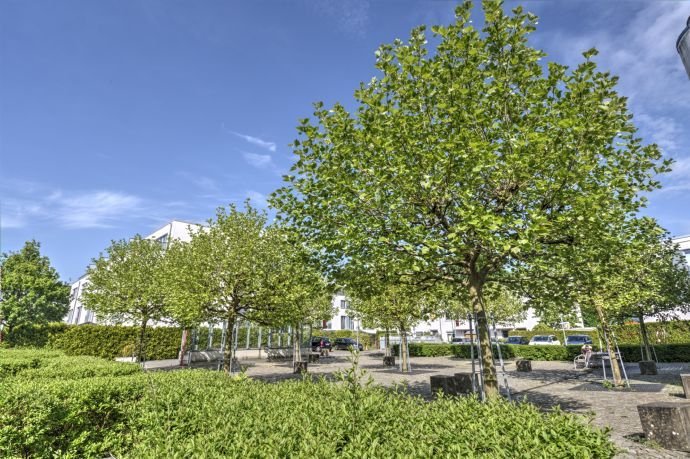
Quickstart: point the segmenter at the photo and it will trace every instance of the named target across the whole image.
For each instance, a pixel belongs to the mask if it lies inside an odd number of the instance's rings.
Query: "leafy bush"
[[[501,344],[501,351],[503,358],[522,358],[531,360],[550,361],[571,361],[581,352],[581,346],[547,346],[511,345]],[[410,356],[422,356],[426,357],[445,356],[453,356],[461,358],[470,358],[471,354],[470,345],[456,344],[416,343],[409,343]],[[690,344],[673,344],[669,345],[658,345],[654,346],[659,362],[690,362]],[[639,362],[641,358],[640,345],[618,345],[625,362]],[[392,346],[393,353],[397,356],[399,352],[398,344]],[[494,345],[494,357],[498,356],[496,346]],[[474,355],[477,356],[477,349],[475,344]],[[595,346],[594,351],[599,349]]]
[[[473,398],[443,399],[430,403],[417,398],[377,388],[359,388],[354,397],[351,388],[322,381],[294,381],[277,384],[267,384],[248,380],[230,381],[222,375],[205,372],[155,374],[156,397],[146,397],[138,407],[132,449],[127,453],[132,457],[332,457],[412,457],[453,456],[520,457],[538,450],[545,456],[572,457],[611,457],[614,449],[601,431],[587,427],[580,418],[560,413],[543,414],[534,406],[526,404],[514,405],[501,401],[483,404]],[[352,425],[353,419],[367,419],[371,422]],[[237,413],[231,422],[227,422],[227,413]]]
[[[139,327],[128,326],[81,325],[69,327],[64,333],[54,336],[50,343],[51,348],[62,350],[69,355],[87,355],[111,359],[122,356],[126,347],[138,350]],[[177,358],[181,341],[182,329],[174,327],[151,327],[146,330],[146,360],[152,360]]]
[[[646,323],[647,326],[649,339],[652,344],[686,344],[690,343],[690,321],[675,321],[657,322],[652,322]],[[641,339],[640,334],[640,326],[637,324],[626,324],[612,327],[619,345],[629,345],[639,344]],[[509,336],[524,336],[529,339],[535,335],[552,334],[562,339],[563,334],[562,330],[541,326],[530,331],[524,330],[513,330],[509,332]],[[566,336],[573,335],[589,335],[595,344],[599,342],[599,335],[597,330],[586,331],[566,330],[565,332]]]
[[[0,349],[0,380],[5,377],[14,376],[21,372],[32,369],[38,368],[43,364],[45,360],[57,358],[63,354],[59,352],[34,349]]]
[[[654,345],[654,350],[659,362],[690,362],[690,344],[670,344],[666,345]],[[623,356],[624,362],[639,362],[642,358],[640,347],[639,345],[619,345],[619,348]]]
[[[52,338],[65,332],[70,326],[64,323],[58,322],[44,325],[21,325],[14,328],[11,333],[8,333],[6,337],[7,342],[10,346],[25,347],[44,347],[48,345]]]
[[[82,379],[86,378],[110,376],[116,377],[141,373],[141,366],[130,363],[111,362],[100,358],[87,356],[69,357],[57,357],[43,362],[37,368],[27,369],[18,373],[18,377],[25,379]]]
[[[24,377],[35,370],[27,370],[18,377],[0,380],[0,456],[44,458],[58,457],[101,458],[110,454],[120,458],[175,457],[445,457],[533,457],[536,450],[543,457],[612,457],[615,451],[605,432],[586,424],[582,417],[555,411],[544,413],[528,403],[511,404],[501,400],[483,404],[474,398],[441,398],[433,402],[377,387],[363,387],[349,377],[342,383],[306,380],[269,384],[202,370],[119,375],[115,369],[105,376],[71,380],[70,360],[77,367],[85,365],[119,368],[117,363],[56,356],[43,359],[43,377]]]
[[[128,405],[140,397],[145,387],[142,377],[126,378],[107,377],[75,380],[47,379],[9,379],[0,385],[0,457],[31,457],[35,458],[64,457],[80,458],[85,457],[104,457],[108,452],[121,449],[128,420],[126,416]]]

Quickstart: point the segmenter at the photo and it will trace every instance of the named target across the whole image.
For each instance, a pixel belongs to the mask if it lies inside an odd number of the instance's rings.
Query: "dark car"
[[[349,350],[351,346],[353,349],[358,347],[359,351],[363,351],[363,346],[360,342],[359,345],[356,340],[351,338],[336,338],[334,344],[334,348],[337,350]]]
[[[311,343],[312,351],[317,352],[323,349],[332,350],[332,344],[329,338],[325,337],[312,337]]]
[[[592,340],[590,336],[586,335],[570,335],[566,337],[566,345],[580,345],[580,346],[588,344],[592,345]]]
[[[518,345],[527,345],[529,342],[526,337],[522,336],[510,336],[506,339],[505,344]]]

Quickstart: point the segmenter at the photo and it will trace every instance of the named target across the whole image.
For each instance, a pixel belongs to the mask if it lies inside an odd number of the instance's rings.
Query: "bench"
[[[264,347],[268,361],[292,359],[293,351],[292,347],[268,347]]]

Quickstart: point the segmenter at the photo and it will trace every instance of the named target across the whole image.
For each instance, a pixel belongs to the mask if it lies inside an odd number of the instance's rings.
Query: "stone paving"
[[[602,385],[602,370],[574,370],[570,362],[532,362],[533,371],[529,373],[518,373],[513,362],[507,361],[506,374],[513,399],[524,398],[547,410],[559,405],[563,410],[593,416],[593,424],[611,427],[611,438],[621,450],[617,458],[690,458],[690,454],[666,450],[644,441],[636,405],[657,401],[684,401],[679,373],[690,373],[690,364],[659,364],[659,376],[640,376],[637,364],[627,364],[626,368],[631,385],[630,389],[608,389]],[[386,386],[403,384],[410,393],[430,399],[430,375],[452,375],[457,372],[471,372],[471,361],[445,357],[412,357],[412,374],[402,374],[398,368],[385,368],[382,364],[382,353],[365,352],[360,355],[360,367],[366,370],[376,383]],[[301,377],[292,373],[291,362],[268,362],[264,360],[245,360],[241,363],[247,366],[247,374],[254,378],[269,381],[276,381]],[[321,358],[319,362],[309,364],[309,372],[316,376],[332,377],[335,372],[350,367],[348,352],[335,350],[328,358]],[[503,376],[499,371],[499,379],[503,387]],[[158,364],[158,368],[164,368],[164,364]]]

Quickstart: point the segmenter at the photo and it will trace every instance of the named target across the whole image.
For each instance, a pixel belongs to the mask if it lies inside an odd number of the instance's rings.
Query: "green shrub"
[[[547,346],[511,345],[501,344],[501,351],[503,358],[522,358],[531,360],[550,361],[568,361],[572,360],[581,353],[581,346]],[[420,357],[453,356],[461,358],[470,358],[471,354],[470,345],[456,344],[416,343],[409,343],[410,356]],[[659,362],[690,362],[690,344],[673,344],[669,345],[658,345],[654,346]],[[639,362],[641,355],[639,345],[618,345],[625,362]],[[392,345],[393,354],[397,356],[399,352],[399,345]],[[498,356],[497,349],[494,344],[494,357]],[[475,344],[474,355],[477,356],[477,349]],[[594,351],[600,350],[595,346]]]
[[[654,345],[654,349],[659,362],[690,362],[690,344],[670,344],[666,345]],[[623,356],[624,362],[639,362],[642,358],[640,347],[639,345],[619,345],[619,348]]]
[[[587,424],[582,417],[555,411],[544,413],[528,403],[511,404],[501,400],[483,403],[474,398],[442,398],[432,402],[381,387],[361,387],[354,377],[341,383],[306,380],[270,384],[203,370],[126,375],[119,370],[138,367],[92,358],[79,358],[43,354],[40,368],[23,370],[17,377],[0,380],[0,457],[65,458],[100,458],[111,455],[120,458],[194,457],[461,457],[533,457],[536,450],[539,457],[612,457],[615,451],[605,432]],[[27,351],[0,351],[0,358],[7,360],[27,358]],[[97,368],[98,377],[90,377],[82,369]]]
[[[58,457],[85,458],[102,458],[109,452],[122,449],[122,443],[126,440],[129,406],[142,396],[146,381],[141,376],[116,378],[112,377],[74,380],[12,378],[0,384],[0,457],[21,457],[44,458]]]
[[[79,379],[110,376],[115,377],[141,373],[141,366],[130,363],[111,362],[100,358],[87,356],[68,357],[64,356],[51,359],[43,362],[37,368],[27,369],[18,373],[18,377],[25,379]]]
[[[87,355],[111,359],[118,357],[125,356],[126,348],[138,350],[139,327],[128,326],[82,325],[69,327],[64,333],[54,336],[50,343],[51,348],[62,350],[69,355]],[[174,327],[151,327],[146,329],[146,347],[145,352],[147,360],[169,359],[177,357],[181,341],[182,329]]]
[[[5,377],[14,376],[21,372],[32,369],[36,369],[43,365],[46,360],[58,358],[64,354],[54,351],[48,351],[37,349],[0,349],[0,380]]]
[[[43,325],[21,325],[13,328],[12,332],[7,334],[6,339],[9,346],[18,347],[44,347],[48,345],[52,338],[64,333],[70,326],[64,323],[59,322]]]
[[[360,388],[321,381],[294,381],[270,384],[248,380],[232,380],[224,376],[204,371],[154,374],[146,396],[133,408],[131,449],[123,452],[122,457],[150,458],[163,457],[421,457],[535,457],[535,450],[539,457],[613,457],[614,449],[604,432],[585,424],[583,418],[556,411],[546,414],[527,403],[511,404],[501,400],[484,404],[473,398],[443,398],[433,402],[378,388]],[[232,422],[228,422],[228,414],[232,412]]]

